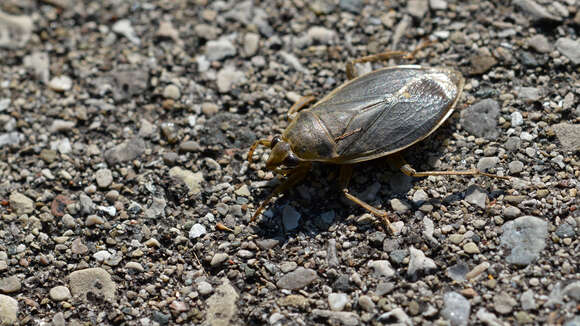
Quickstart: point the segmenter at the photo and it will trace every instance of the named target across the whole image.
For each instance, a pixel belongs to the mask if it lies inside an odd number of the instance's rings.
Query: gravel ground
[[[461,1],[457,0],[270,0],[266,1],[152,0],[3,0],[0,4],[0,291],[0,319],[3,324],[58,325],[116,324],[293,325],[429,325],[580,325],[579,229],[580,125],[580,13],[578,0]],[[287,109],[305,93],[321,97],[345,81],[345,60],[394,49],[413,50],[427,38],[437,42],[417,53],[415,63],[431,66],[451,66],[463,72],[467,83],[456,113],[433,136],[404,153],[416,170],[480,169],[512,177],[509,181],[482,177],[433,177],[413,179],[391,168],[381,159],[357,165],[350,191],[390,213],[396,233],[387,232],[375,218],[343,198],[337,188],[337,168],[316,163],[308,180],[276,199],[256,223],[249,223],[254,210],[281,180],[264,168],[269,149],[259,148],[251,165],[244,158],[255,139],[270,137],[285,130]],[[357,67],[362,73],[382,65],[368,64]]]

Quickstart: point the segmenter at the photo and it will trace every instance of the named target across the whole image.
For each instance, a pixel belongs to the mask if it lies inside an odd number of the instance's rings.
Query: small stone
[[[218,253],[214,255],[210,263],[211,266],[214,267],[218,266],[225,262],[229,257],[228,254],[224,253]]]
[[[73,296],[86,300],[88,292],[94,295],[101,296],[108,301],[115,301],[115,292],[116,286],[114,282],[112,281],[111,276],[107,271],[101,268],[89,268],[70,273],[69,280],[70,289]]]
[[[177,100],[181,97],[180,89],[176,85],[172,84],[166,86],[163,92],[163,97],[166,98]]]
[[[494,306],[495,311],[501,314],[508,314],[512,311],[514,306],[517,305],[517,301],[510,296],[510,295],[505,292],[501,292],[501,293],[495,295],[493,300]]]
[[[21,283],[17,276],[11,276],[0,279],[0,292],[5,294],[17,292],[21,290]]]
[[[244,37],[243,50],[244,56],[249,57],[254,56],[257,52],[258,51],[260,38],[259,34],[253,33],[247,33]]]
[[[369,296],[364,295],[360,297],[359,298],[359,304],[365,311],[370,312],[374,311],[375,308],[375,304]]]
[[[514,206],[508,206],[503,209],[503,215],[507,218],[512,219],[517,217],[521,215],[521,210],[518,208]]]
[[[562,223],[556,230],[556,235],[561,238],[571,238],[575,236],[575,234],[574,227],[571,225],[567,223]]]
[[[139,272],[143,272],[144,270],[144,268],[140,263],[136,262],[129,262],[124,265],[125,269],[134,271]]]
[[[462,282],[466,280],[466,274],[468,273],[469,269],[468,265],[466,263],[460,262],[448,268],[446,272],[449,277],[453,280],[457,282]]]
[[[417,277],[417,272],[427,273],[437,268],[437,267],[433,260],[425,256],[423,251],[416,249],[412,246],[409,248],[410,258],[407,271],[407,275],[411,277]]]
[[[196,239],[208,233],[204,225],[197,223],[193,225],[189,232],[189,238],[192,239]]]
[[[292,271],[296,269],[297,267],[297,263],[292,261],[290,262],[285,262],[280,265],[280,269],[283,273],[287,273]]]
[[[282,277],[276,284],[278,288],[294,290],[301,289],[307,286],[314,281],[318,279],[318,276],[315,270],[300,267],[294,271],[287,274]]]
[[[349,299],[347,294],[343,293],[330,293],[328,297],[329,308],[334,311],[342,311],[348,302]]]
[[[376,276],[385,278],[389,278],[395,275],[395,271],[391,266],[390,262],[387,260],[376,260],[374,261],[370,261],[367,265],[368,267],[373,269]]]
[[[543,96],[543,92],[544,91],[539,88],[535,87],[518,87],[516,90],[518,98],[525,102],[526,103],[532,103],[540,100]]]
[[[428,0],[409,0],[407,3],[407,10],[410,15],[417,19],[422,19],[425,15],[429,9],[428,2]]]
[[[487,171],[487,170],[495,168],[496,166],[499,162],[499,158],[497,157],[484,157],[479,160],[477,165],[477,169],[481,171]]]
[[[57,92],[64,92],[70,90],[72,87],[72,80],[70,77],[66,76],[56,76],[58,77],[53,77],[50,81],[48,85],[49,88]]]
[[[395,198],[393,199],[391,199],[390,202],[392,209],[396,211],[397,213],[402,214],[407,212],[410,210],[410,206],[405,202],[399,199]]]
[[[463,249],[466,253],[471,254],[476,254],[480,253],[480,251],[478,247],[475,243],[471,242],[469,242],[463,246]]]
[[[208,60],[213,61],[220,61],[225,58],[236,55],[237,51],[236,48],[232,42],[226,38],[220,38],[222,39],[209,41],[206,45],[206,49],[205,53]]]
[[[500,111],[499,103],[491,99],[486,99],[472,105],[466,109],[461,111],[461,116],[460,123],[466,130],[477,137],[482,137],[490,139],[496,139],[499,135],[499,131],[497,127],[497,121]]]
[[[478,186],[474,185],[471,185],[466,191],[466,193],[465,200],[469,203],[478,207],[482,209],[486,209],[487,194],[483,189]]]
[[[85,221],[85,225],[88,226],[99,225],[105,223],[105,220],[101,217],[97,215],[88,215]]]
[[[517,161],[513,161],[508,164],[508,167],[510,171],[510,174],[517,174],[523,171],[524,166],[523,162],[519,161],[515,160]]]
[[[360,13],[364,6],[364,2],[361,0],[339,0],[339,5],[340,9],[356,14]]]
[[[507,249],[509,254],[506,260],[509,264],[523,265],[527,265],[534,261],[545,247],[546,244],[545,239],[547,235],[547,222],[533,216],[523,216],[511,221],[509,221],[502,226],[501,246]]]
[[[113,180],[112,171],[108,169],[104,168],[106,169],[101,169],[96,172],[95,176],[97,184],[100,188],[107,188],[111,185]]]
[[[464,297],[460,294],[456,292],[447,292],[443,297],[444,303],[444,307],[442,311],[441,310],[441,315],[450,322],[454,326],[463,326],[468,325],[471,305],[469,301]]]
[[[235,191],[236,195],[244,197],[250,197],[251,195],[251,194],[247,185],[245,184],[236,190]]]
[[[469,75],[479,75],[483,74],[487,72],[497,64],[497,60],[493,56],[489,55],[475,55],[470,58],[470,67],[468,71]]]
[[[447,8],[447,0],[430,0],[429,3],[430,8],[433,10],[446,10]]]
[[[75,127],[76,123],[73,121],[68,121],[59,119],[55,119],[49,129],[52,133],[63,132],[69,131],[73,129]]]
[[[307,33],[309,38],[314,42],[316,43],[323,44],[329,44],[333,42],[336,38],[336,32],[332,30],[319,26],[314,26],[309,29]]]
[[[487,311],[485,308],[480,308],[477,313],[476,315],[479,320],[480,320],[485,324],[489,326],[502,326],[507,325],[504,323],[497,317],[492,313]]]
[[[197,172],[195,173],[191,171],[184,169],[180,167],[174,167],[169,170],[169,176],[185,183],[189,190],[191,194],[196,195],[201,192],[201,184],[204,180],[203,172]]]
[[[285,230],[289,231],[294,230],[299,226],[299,222],[301,218],[301,214],[292,206],[290,205],[286,205],[283,210],[282,216],[282,220]]]
[[[24,135],[18,132],[10,132],[6,133],[0,134],[0,149],[4,146],[17,145],[25,139]]]
[[[244,72],[238,70],[233,66],[229,65],[221,69],[217,74],[217,83],[218,89],[220,93],[226,93],[230,91],[234,87],[244,82],[246,79]]]
[[[83,255],[87,253],[88,251],[88,247],[84,244],[83,243],[81,238],[76,238],[71,244],[71,252],[76,255]]]
[[[106,151],[104,155],[106,160],[109,165],[115,165],[116,163],[120,163],[130,161],[135,159],[139,157],[144,153],[146,148],[145,143],[141,138],[134,138],[130,140],[118,145],[113,148]]]
[[[12,192],[9,198],[10,206],[13,212],[18,215],[27,214],[31,214],[34,210],[34,201],[26,196],[18,192]]]
[[[11,297],[6,295],[0,294],[0,323],[3,325],[16,325],[18,322],[18,301]]]
[[[32,16],[12,16],[0,11],[0,48],[14,49],[23,47],[29,40],[32,34],[34,27]]]
[[[399,325],[412,326],[413,322],[411,318],[400,308],[395,308],[388,312],[383,314],[378,317],[378,321],[388,321],[393,320],[397,321],[398,326]]]
[[[561,18],[556,16],[552,14],[544,7],[532,0],[514,0],[513,3],[514,6],[517,7],[525,13],[529,15],[533,20],[538,21],[546,20],[551,21],[561,21]]]
[[[112,31],[125,37],[131,42],[137,45],[141,44],[140,43],[140,40],[132,26],[130,20],[126,19],[121,19],[116,22],[112,27]]]
[[[65,286],[57,286],[50,289],[49,294],[52,300],[57,302],[62,301],[68,300],[72,297],[69,289]]]
[[[279,304],[284,307],[292,307],[301,309],[305,309],[308,305],[309,301],[308,299],[301,295],[289,295],[279,300],[278,301]]]
[[[422,189],[418,189],[413,195],[412,199],[413,201],[416,205],[420,205],[425,202],[429,198],[427,193],[423,190]]]
[[[105,250],[100,250],[93,254],[93,257],[97,262],[102,263],[112,257],[112,255],[109,251]]]
[[[553,47],[545,36],[541,34],[537,34],[532,37],[528,40],[528,46],[540,53],[548,53],[552,51]]]
[[[555,44],[557,50],[569,59],[572,63],[576,65],[580,64],[580,41],[569,38],[564,37],[558,39]]]
[[[515,127],[518,126],[522,125],[524,121],[521,113],[516,111],[511,114],[511,125]]]
[[[525,311],[534,310],[538,307],[537,306],[534,296],[534,292],[531,290],[527,290],[522,294],[520,298],[522,309],[527,310]]]
[[[580,151],[580,124],[571,124],[563,122],[552,126],[552,127],[558,139],[562,149],[570,151]]]
[[[202,281],[197,284],[197,290],[200,294],[204,296],[208,295],[213,292],[213,286],[209,283],[205,281]]]

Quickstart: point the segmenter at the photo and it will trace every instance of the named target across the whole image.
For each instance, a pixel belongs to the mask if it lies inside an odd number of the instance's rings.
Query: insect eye
[[[294,167],[298,165],[299,161],[299,160],[293,153],[289,153],[291,154],[287,155],[283,162],[283,164],[287,167]]]
[[[275,135],[277,136],[274,136],[271,142],[271,148],[274,148],[276,144],[277,144],[282,140],[280,136],[279,135]]]

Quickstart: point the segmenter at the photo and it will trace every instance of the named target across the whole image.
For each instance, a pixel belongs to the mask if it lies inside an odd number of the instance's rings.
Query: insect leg
[[[358,63],[375,62],[382,61],[386,61],[392,58],[397,58],[408,57],[411,55],[409,52],[401,51],[388,51],[381,53],[367,56],[348,61],[346,65],[346,73],[349,80],[356,78],[356,74],[354,65]]]
[[[289,110],[287,114],[288,120],[292,121],[293,120],[296,113],[302,109],[316,100],[315,96],[309,95],[308,96],[304,96],[300,98],[297,102],[295,102]]]
[[[253,159],[253,154],[258,145],[262,145],[265,146],[270,147],[271,143],[271,141],[267,139],[262,139],[255,142],[254,143],[250,148],[248,153],[247,160],[250,162],[248,163],[252,163]]]
[[[389,158],[404,174],[413,177],[440,176],[445,175],[481,175],[493,178],[497,178],[507,180],[511,179],[506,176],[501,176],[493,174],[483,172],[477,169],[468,170],[464,171],[424,171],[418,172],[409,165],[404,159],[401,155],[396,154]]]
[[[298,183],[305,178],[309,171],[311,166],[311,162],[306,162],[300,165],[290,172],[288,178],[281,184],[276,187],[272,192],[260,205],[256,211],[251,218],[251,222],[255,221],[255,220],[260,214],[271,200],[277,195],[286,191],[294,186]]]
[[[382,220],[386,227],[394,233],[396,232],[392,226],[388,217],[387,212],[378,209],[372,206],[360,199],[353,195],[349,193],[348,186],[350,180],[352,176],[353,170],[352,165],[342,165],[340,170],[339,181],[341,189],[345,197],[366,209],[368,211]]]

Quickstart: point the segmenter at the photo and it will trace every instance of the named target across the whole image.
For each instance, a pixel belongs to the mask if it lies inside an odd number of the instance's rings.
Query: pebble
[[[508,206],[503,209],[503,215],[507,218],[512,219],[517,217],[521,215],[521,211],[518,207],[514,206]]]
[[[554,47],[549,42],[545,35],[539,34],[535,35],[528,40],[528,46],[540,53],[548,53],[552,51]]]
[[[522,125],[524,121],[523,118],[522,114],[520,112],[516,111],[511,114],[511,125],[515,127],[518,126]]]
[[[365,295],[364,295],[360,297],[358,302],[362,309],[368,312],[373,312],[374,310],[376,305],[375,304],[369,296]]]
[[[447,8],[447,0],[430,0],[429,3],[430,8],[433,10],[446,10]]]
[[[507,326],[507,324],[503,322],[497,317],[493,313],[489,312],[484,308],[480,308],[476,314],[476,317],[485,324],[489,326]]]
[[[571,38],[562,37],[557,40],[555,44],[556,49],[565,56],[576,65],[580,64],[580,41],[571,39]]]
[[[470,301],[457,292],[448,292],[443,295],[444,306],[441,312],[442,317],[449,320],[450,324],[454,326],[463,326],[468,325],[471,305]]]
[[[294,271],[287,274],[282,277],[276,284],[278,288],[294,290],[301,289],[307,286],[319,278],[315,270],[300,267]]]
[[[71,294],[70,290],[65,286],[57,286],[50,289],[49,294],[51,299],[56,302],[68,300],[72,297]]]
[[[520,300],[522,308],[523,309],[527,311],[532,310],[536,310],[537,306],[534,296],[534,292],[532,290],[528,290],[521,294]]]
[[[479,160],[477,164],[477,168],[481,171],[487,171],[487,170],[495,168],[496,166],[499,162],[499,158],[497,157],[484,157]]]
[[[427,193],[422,189],[418,189],[413,195],[412,200],[414,204],[419,206],[420,205],[426,201],[429,197]]]
[[[475,55],[470,58],[470,67],[468,71],[469,75],[479,75],[483,74],[487,72],[497,64],[497,60],[493,56],[485,54],[486,55]]]
[[[309,29],[307,33],[308,36],[313,42],[321,44],[329,44],[333,42],[336,38],[336,32],[333,30],[328,29],[320,26],[314,26]]]
[[[352,312],[334,311],[329,310],[313,309],[311,313],[313,318],[322,318],[320,319],[328,320],[328,324],[334,325],[338,323],[345,326],[356,326],[360,324],[360,319],[357,314]]]
[[[465,200],[469,203],[482,209],[486,209],[487,193],[483,189],[478,186],[474,185],[471,185],[466,191],[466,193]]]
[[[466,280],[466,274],[468,273],[469,269],[468,265],[466,263],[462,262],[458,262],[458,263],[448,268],[447,268],[446,272],[449,277],[456,282],[462,282]]]
[[[199,194],[201,191],[201,185],[204,181],[204,177],[203,172],[193,172],[176,166],[169,170],[169,176],[178,180],[185,183],[189,190],[190,194],[195,195]]]
[[[207,307],[205,319],[205,324],[210,325],[234,325],[233,320],[237,314],[239,301],[238,303],[239,293],[233,288],[228,280],[224,277],[222,285],[216,288],[215,293],[206,301]]]
[[[205,281],[200,281],[197,285],[197,290],[200,294],[204,296],[208,295],[213,292],[213,286],[209,283]]]
[[[398,325],[412,326],[413,324],[412,319],[405,313],[403,309],[399,308],[395,308],[390,311],[383,314],[378,317],[378,321],[385,321],[394,320],[398,321]]]
[[[112,255],[109,251],[105,250],[100,250],[93,254],[93,256],[92,256],[97,262],[102,263],[112,257]]]
[[[226,38],[221,38],[217,40],[208,41],[206,45],[206,49],[205,54],[209,61],[220,61],[227,57],[234,56],[237,52],[236,48],[232,42]]]
[[[179,32],[173,25],[170,21],[166,21],[164,20],[159,22],[159,26],[155,35],[159,38],[164,38],[173,40],[176,43],[180,45],[184,42],[179,38]]]
[[[107,188],[112,184],[113,178],[112,171],[108,169],[104,168],[106,169],[101,169],[96,172],[95,177],[97,184],[100,188]]]
[[[519,99],[520,99],[526,103],[531,103],[537,101],[539,101],[543,96],[543,91],[540,89],[536,87],[518,87],[517,89],[516,87],[516,92]]]
[[[217,74],[217,83],[218,89],[220,93],[226,93],[239,84],[243,83],[246,79],[244,72],[238,70],[233,66],[229,65],[221,69]]]
[[[139,157],[145,152],[146,146],[144,140],[140,138],[133,138],[106,151],[104,155],[106,160],[109,165],[113,165],[124,162],[131,161]]]
[[[84,300],[87,300],[87,293],[92,293],[103,297],[105,300],[113,302],[115,299],[116,284],[112,281],[111,276],[106,270],[96,267],[98,268],[89,268],[72,272],[68,277],[70,290],[73,296],[78,297]]]
[[[512,312],[513,308],[513,307],[517,305],[517,301],[511,297],[508,293],[504,292],[495,295],[493,299],[494,309],[497,312],[501,314],[508,314]]]
[[[140,39],[136,34],[131,24],[131,21],[127,19],[122,19],[115,22],[112,27],[112,31],[125,37],[131,42],[137,45],[141,44],[140,43]]]
[[[480,253],[480,251],[477,245],[478,244],[472,243],[474,242],[469,242],[464,245],[463,248],[464,251],[469,254],[476,254]]]
[[[27,214],[31,214],[34,210],[34,201],[26,196],[18,192],[12,192],[9,198],[10,206],[13,212],[18,215]]]
[[[163,97],[166,98],[177,100],[181,97],[181,95],[179,87],[173,84],[170,84],[165,87],[163,91]]]
[[[196,239],[208,233],[204,225],[197,223],[193,225],[189,232],[189,238],[192,239]]]
[[[294,230],[299,227],[299,222],[301,218],[301,214],[292,206],[290,205],[286,205],[283,209],[282,216],[282,220],[285,230],[290,231]]]
[[[433,260],[425,256],[422,250],[415,249],[412,245],[409,249],[410,258],[407,271],[407,275],[416,278],[418,273],[427,273],[437,268],[437,267]]]
[[[490,139],[496,139],[499,135],[499,131],[497,127],[497,121],[500,111],[500,106],[495,100],[489,99],[485,99],[472,105],[466,109],[461,111],[461,116],[460,123],[465,130],[477,137],[482,137]]]
[[[23,15],[19,16],[13,16],[0,11],[0,48],[14,49],[23,47],[29,40],[32,34],[34,27],[34,25],[32,17]]]
[[[390,204],[393,210],[398,213],[401,214],[405,213],[409,211],[411,207],[405,202],[397,198],[395,198],[390,200]]]
[[[229,257],[227,253],[218,253],[214,255],[210,263],[211,266],[214,267],[221,265],[226,261]]]
[[[67,76],[56,76],[51,79],[48,84],[48,87],[54,91],[58,92],[62,92],[69,91],[72,87],[72,83],[73,83],[71,78]]]
[[[125,269],[139,272],[143,272],[144,270],[144,268],[140,263],[136,262],[129,262],[124,265]]]
[[[339,8],[346,11],[356,14],[360,13],[364,6],[364,4],[363,0],[340,0],[339,3]]]
[[[88,215],[85,221],[85,225],[88,226],[99,225],[105,223],[105,220],[101,217],[97,215]]]
[[[524,166],[523,162],[519,161],[516,160],[509,163],[508,166],[510,173],[511,174],[517,174],[522,172],[524,167]]]
[[[547,226],[547,222],[539,218],[532,216],[523,216],[511,221],[509,221],[502,226],[501,246],[507,249],[509,254],[506,260],[508,263],[518,265],[527,265],[533,262],[540,254],[546,246]]]
[[[552,14],[544,7],[532,0],[514,0],[513,5],[521,10],[528,15],[533,19],[537,21],[546,20],[557,21],[561,21],[561,18],[556,16]]]
[[[429,9],[428,0],[409,0],[407,3],[407,12],[412,16],[417,19],[422,19],[425,15]]]
[[[25,137],[21,133],[17,132],[7,132],[9,133],[0,134],[0,148],[7,145],[17,145],[22,141],[23,141]]]
[[[280,265],[280,269],[283,273],[287,273],[293,271],[297,268],[297,263],[292,261],[288,262],[285,262]]]
[[[259,44],[260,38],[259,34],[253,33],[248,33],[244,35],[243,46],[243,52],[246,57],[250,57],[254,56],[257,52],[259,48]]]
[[[349,301],[348,295],[344,293],[332,293],[328,295],[328,302],[330,310],[337,311],[342,311],[345,307],[346,305]]]
[[[19,292],[20,291],[22,286],[21,282],[17,276],[11,276],[0,279],[0,292],[4,294]]]
[[[567,223],[563,223],[556,229],[555,233],[558,237],[563,238],[573,238],[575,235],[574,227],[571,225]]]
[[[18,311],[19,309],[17,300],[11,297],[6,295],[0,294],[0,323],[3,325],[16,325],[18,322]]]
[[[83,243],[81,238],[76,238],[71,244],[71,252],[76,255],[83,255],[87,253],[88,251],[88,247]]]
[[[391,266],[390,262],[387,260],[375,260],[373,261],[369,261],[367,265],[368,267],[373,269],[374,271],[375,276],[381,277],[384,278],[389,278],[395,275],[395,271]]]
[[[560,147],[565,150],[572,151],[580,151],[580,124],[571,124],[564,122],[558,124],[552,125],[552,129],[553,129],[558,139]]]

